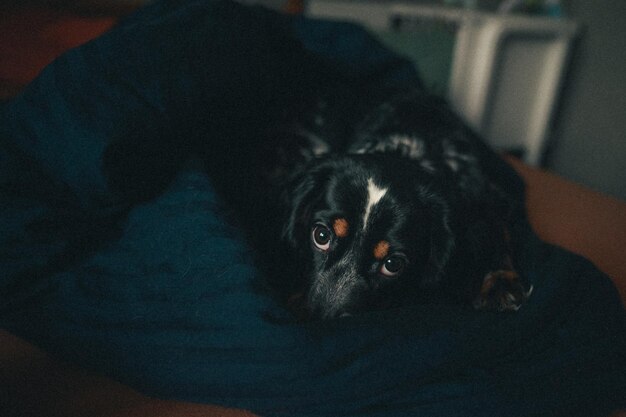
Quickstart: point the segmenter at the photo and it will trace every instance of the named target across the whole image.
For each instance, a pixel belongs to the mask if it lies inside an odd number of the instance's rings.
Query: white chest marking
[[[372,178],[368,178],[368,185],[367,189],[368,193],[368,197],[363,218],[363,230],[367,227],[369,217],[372,209],[384,196],[388,190],[387,188],[382,189],[377,186],[374,182]]]

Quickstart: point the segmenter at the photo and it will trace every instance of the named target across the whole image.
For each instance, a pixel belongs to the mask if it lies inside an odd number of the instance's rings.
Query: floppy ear
[[[315,175],[315,173],[304,170],[293,177],[288,184],[283,199],[287,210],[283,227],[282,238],[292,250],[302,250],[302,242],[305,242],[309,232],[310,223],[314,206],[320,200],[323,182],[319,175]]]
[[[429,208],[430,222],[430,248],[429,257],[422,282],[425,287],[430,287],[434,286],[441,280],[455,247],[455,239],[449,224],[449,211],[447,205],[441,200],[431,195],[431,204]]]

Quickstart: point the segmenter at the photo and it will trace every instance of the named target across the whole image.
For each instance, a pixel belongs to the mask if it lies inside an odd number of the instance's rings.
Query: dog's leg
[[[474,308],[481,310],[510,311],[517,311],[528,298],[533,290],[532,285],[527,289],[518,272],[513,269],[509,262],[505,262],[506,265],[501,269],[490,271],[484,276],[479,290],[473,301]]]
[[[528,287],[523,281],[519,273],[515,270],[512,259],[512,254],[510,242],[511,237],[507,228],[503,225],[495,226],[496,231],[493,238],[498,240],[491,245],[495,250],[496,262],[495,267],[492,268],[483,276],[479,291],[473,300],[473,307],[479,310],[512,311],[517,311],[528,298],[532,292],[532,286]]]
[[[476,274],[471,278],[470,287],[470,296],[473,307],[478,310],[501,311],[517,311],[524,303],[532,292],[532,286],[529,286],[516,270],[514,265],[508,230],[502,222],[487,220],[476,223],[468,232],[470,236],[466,239],[471,259],[468,263],[472,264],[472,272]]]

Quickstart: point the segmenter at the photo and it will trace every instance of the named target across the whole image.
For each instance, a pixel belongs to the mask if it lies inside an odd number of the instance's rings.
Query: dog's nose
[[[341,310],[333,312],[326,310],[327,311],[321,310],[316,310],[318,311],[311,314],[312,317],[324,320],[328,320],[340,318],[345,318],[353,316],[353,314],[344,310]]]
[[[307,296],[308,305],[313,315],[320,318],[325,319],[336,318],[345,313],[352,313],[355,307],[360,304],[365,294],[367,287],[366,282],[356,269],[356,262],[352,257],[347,256],[328,270],[315,275],[312,280]]]
[[[326,295],[326,296],[318,292],[308,298],[308,309],[311,317],[325,320],[352,316],[354,312],[352,306],[353,308],[352,297],[338,297],[337,294]]]
[[[344,310],[343,306],[339,304],[333,303],[333,299],[321,296],[319,292],[311,296],[310,296],[307,303],[310,317],[325,320],[336,318],[344,314],[348,314],[346,310]]]
[[[324,304],[319,303],[315,304],[309,302],[309,314],[311,318],[318,319],[326,320],[331,319],[337,317],[341,313]]]

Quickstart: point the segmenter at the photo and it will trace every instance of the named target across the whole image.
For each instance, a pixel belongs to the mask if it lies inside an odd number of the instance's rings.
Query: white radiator
[[[572,44],[578,32],[578,25],[570,20],[531,16],[486,13],[454,8],[421,6],[404,3],[319,0],[309,0],[305,13],[310,16],[358,22],[374,31],[410,31],[422,26],[438,22],[441,27],[454,30],[455,37],[447,86],[447,94],[450,102],[469,124],[498,149],[518,151],[527,163],[537,165],[541,162]]]

